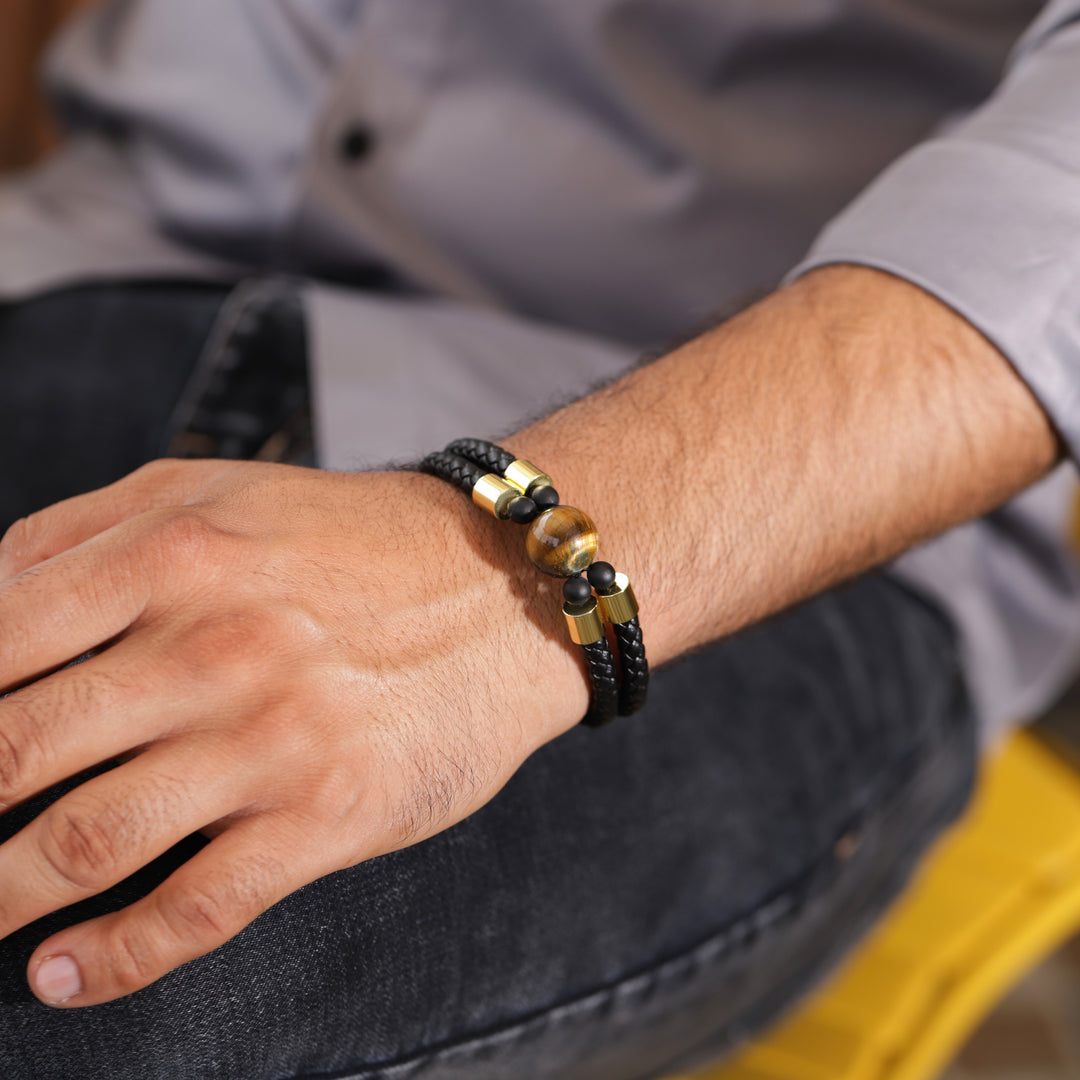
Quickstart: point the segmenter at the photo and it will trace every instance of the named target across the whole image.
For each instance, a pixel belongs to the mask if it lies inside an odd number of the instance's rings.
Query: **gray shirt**
[[[811,267],[841,260],[878,266],[917,282],[955,307],[1000,346],[1048,410],[1076,454],[1080,434],[1080,0],[694,0],[125,0],[79,20],[53,49],[49,82],[74,138],[46,168],[0,189],[0,296],[14,298],[75,280],[153,275],[220,277],[279,271],[302,279],[312,332],[321,461],[345,469],[418,454],[460,433],[497,433],[631,363],[635,357]],[[1075,473],[1066,466],[1003,509],[906,554],[891,570],[937,597],[957,618],[975,698],[989,733],[1040,709],[1074,671],[1080,654],[1080,571],[1070,549]],[[402,286],[399,299],[349,287],[370,266],[386,268]]]

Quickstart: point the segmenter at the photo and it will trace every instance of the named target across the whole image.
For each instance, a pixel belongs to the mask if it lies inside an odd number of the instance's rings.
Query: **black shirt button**
[[[357,162],[368,156],[374,146],[374,136],[370,128],[357,124],[348,129],[341,138],[340,147],[341,154],[347,161]]]

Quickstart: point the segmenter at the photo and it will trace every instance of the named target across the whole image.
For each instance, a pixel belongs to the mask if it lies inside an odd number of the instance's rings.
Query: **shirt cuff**
[[[837,263],[860,264],[883,270],[915,283],[957,311],[1002,350],[1057,427],[1074,459],[1080,459],[1080,177],[1050,161],[1001,146],[954,136],[923,143],[896,162],[823,230],[806,258],[785,277],[785,284],[818,267]]]

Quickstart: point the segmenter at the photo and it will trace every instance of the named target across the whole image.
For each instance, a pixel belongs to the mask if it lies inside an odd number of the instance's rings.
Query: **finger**
[[[144,898],[124,909],[61,931],[41,944],[30,959],[27,972],[32,991],[46,1004],[77,1007],[113,1000],[143,988],[175,968],[222,945],[278,900],[318,877],[340,867],[327,863],[324,844],[316,843],[283,812],[244,818],[215,839]]]
[[[117,636],[139,616],[150,600],[149,581],[119,552],[111,531],[0,584],[0,687],[8,688],[50,670]]]
[[[204,826],[244,809],[248,787],[255,788],[255,781],[237,773],[235,766],[214,755],[209,738],[194,736],[168,743],[159,743],[122,766],[87,781],[51,805],[0,848],[0,936],[4,936],[46,914],[96,894],[120,882]]]
[[[25,569],[70,549],[126,520],[151,510],[184,504],[221,466],[221,462],[162,459],[148,464],[109,486],[62,501],[17,521],[9,528],[0,541],[0,580],[11,577]]]
[[[151,620],[180,601],[186,604],[198,595],[208,596],[220,584],[236,554],[240,534],[217,522],[202,508],[190,505],[149,511],[129,519],[56,556],[0,582],[0,690],[36,677],[116,637],[144,615]]]
[[[0,814],[67,778],[142,745],[183,730],[187,719],[200,716],[205,705],[201,696],[214,677],[212,673],[201,680],[191,677],[190,666],[182,667],[173,661],[172,650],[155,649],[156,635],[125,639],[79,665],[62,669],[0,700]]]

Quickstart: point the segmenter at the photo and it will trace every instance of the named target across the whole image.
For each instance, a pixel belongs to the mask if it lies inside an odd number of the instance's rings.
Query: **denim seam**
[[[257,304],[260,298],[260,278],[245,278],[236,284],[225,299],[190,377],[173,410],[168,427],[170,443],[194,413],[209,384],[220,367],[239,324]]]

